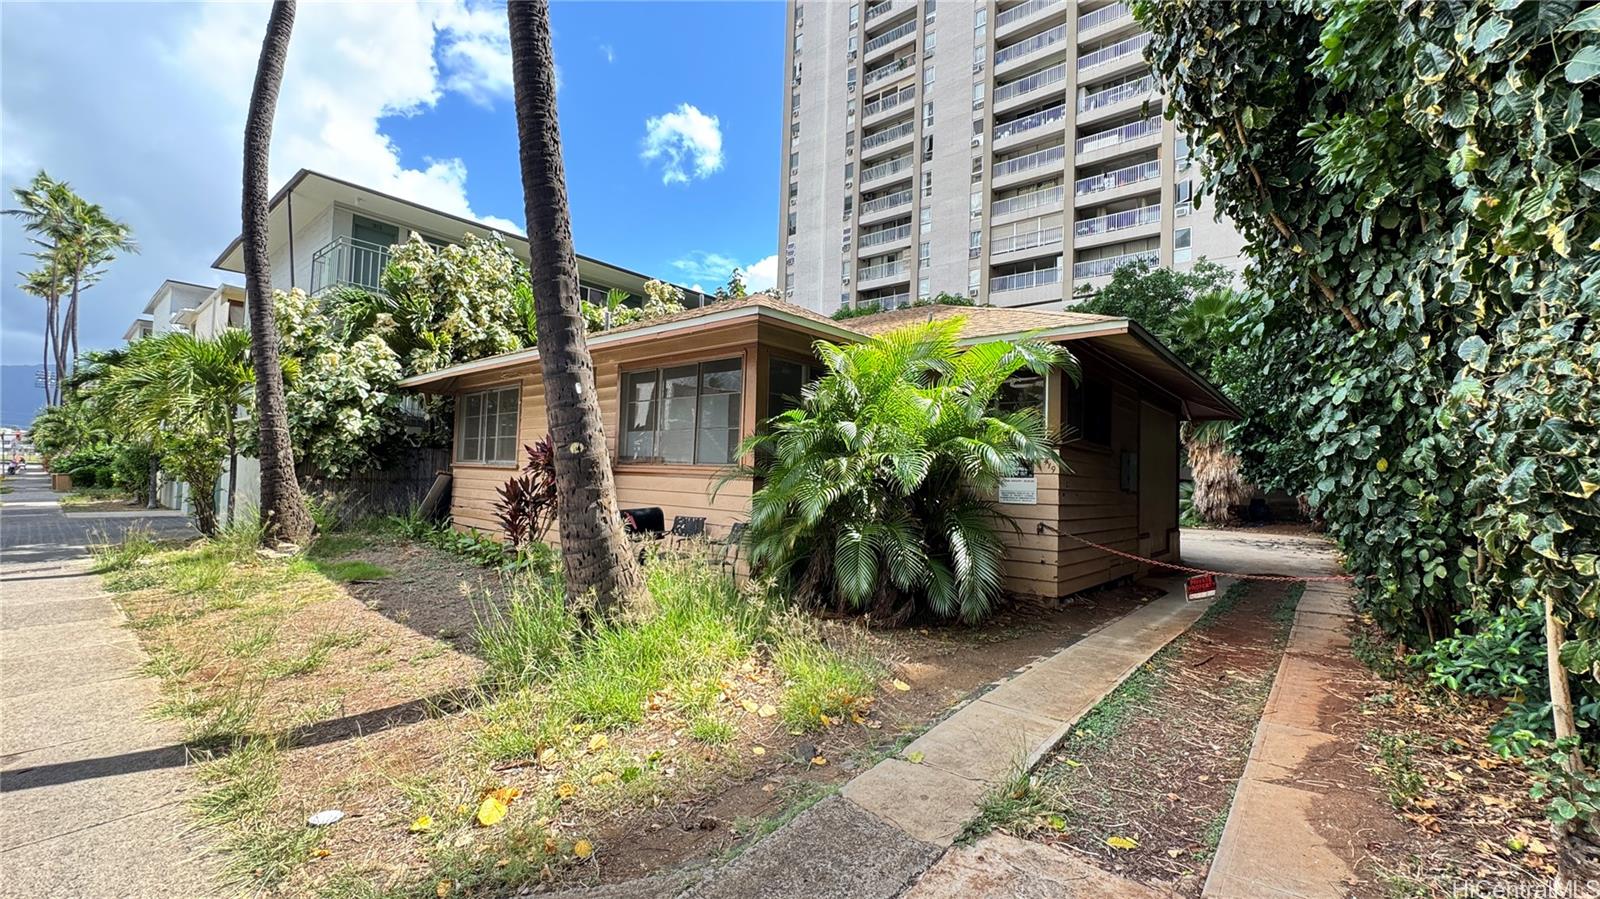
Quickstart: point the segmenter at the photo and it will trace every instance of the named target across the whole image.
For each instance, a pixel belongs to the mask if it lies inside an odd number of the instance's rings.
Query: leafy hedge
[[[1600,45],[1600,7],[1561,0],[1533,3],[1302,3],[1139,3],[1137,13],[1153,35],[1150,54],[1181,128],[1194,135],[1206,178],[1198,194],[1238,223],[1247,240],[1250,339],[1217,362],[1223,379],[1252,414],[1236,435],[1251,480],[1310,496],[1357,575],[1363,605],[1383,623],[1417,643],[1449,634],[1463,610],[1550,605],[1569,630],[1563,659],[1575,672],[1600,673],[1600,319]]]

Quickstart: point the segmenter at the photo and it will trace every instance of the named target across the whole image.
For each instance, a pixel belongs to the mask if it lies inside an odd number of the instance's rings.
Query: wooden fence
[[[404,513],[420,503],[440,472],[450,470],[451,450],[446,448],[420,448],[380,470],[372,470],[341,479],[328,479],[303,464],[296,472],[305,494],[340,519],[345,521],[370,516]]]

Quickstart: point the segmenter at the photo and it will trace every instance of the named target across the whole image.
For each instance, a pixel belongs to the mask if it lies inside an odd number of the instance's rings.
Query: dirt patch
[[[401,540],[376,538],[355,551],[337,555],[341,561],[367,562],[389,573],[384,576],[347,584],[349,594],[369,609],[424,636],[449,643],[456,651],[471,652],[475,647],[472,636],[479,617],[488,604],[501,602],[508,588],[507,580],[498,572],[445,553],[428,546]]]
[[[1320,727],[1339,738],[1306,759],[1294,772],[1298,778],[1337,785],[1313,822],[1320,836],[1344,855],[1358,875],[1349,893],[1363,897],[1425,896],[1478,895],[1541,895],[1556,871],[1542,805],[1528,795],[1533,778],[1519,759],[1501,757],[1488,745],[1489,732],[1501,714],[1500,704],[1470,699],[1403,680],[1383,679],[1364,666],[1352,665],[1350,679],[1342,682],[1343,698],[1319,708]]]
[[[990,817],[1006,830],[1069,851],[1123,877],[1181,895],[1198,896],[1249,753],[1254,732],[1282,654],[1299,588],[1276,583],[1239,585],[1190,630],[1156,656],[1079,722],[1067,739],[1038,770],[1031,786],[991,801]]]
[[[64,513],[69,515],[82,514],[93,514],[113,512],[144,512],[148,511],[145,504],[129,499],[103,499],[74,502],[63,501],[61,508]]]

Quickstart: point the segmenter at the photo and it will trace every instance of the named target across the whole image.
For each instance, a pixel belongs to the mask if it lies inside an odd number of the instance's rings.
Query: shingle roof
[[[620,333],[682,321],[686,321],[745,307],[760,307],[782,312],[836,328],[850,328],[849,323],[837,322],[812,310],[786,302],[768,293],[754,293],[741,298],[715,301],[704,306],[611,328],[601,333],[610,334]]]
[[[867,335],[873,335],[917,322],[960,316],[967,318],[960,336],[964,338],[987,337],[1125,320],[1115,317],[1080,313],[985,306],[973,307],[932,305],[904,308],[847,320],[839,324]]]

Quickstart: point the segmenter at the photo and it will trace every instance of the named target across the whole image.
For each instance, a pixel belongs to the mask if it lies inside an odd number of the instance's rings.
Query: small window
[[[742,410],[742,368],[739,358],[626,373],[624,380],[623,432],[619,456],[622,461],[717,465],[731,463],[739,441]]]
[[[1000,412],[1007,413],[1031,409],[1037,410],[1043,416],[1045,404],[1045,380],[1043,376],[1024,371],[1014,375],[1003,384],[997,393],[996,406]]]
[[[1173,263],[1185,263],[1192,260],[1192,229],[1184,228],[1174,231]]]
[[[812,365],[773,357],[769,362],[767,413],[769,418],[799,407],[802,402],[804,388],[821,375],[820,369]]]
[[[1069,441],[1081,440],[1087,443],[1109,447],[1111,431],[1111,389],[1105,382],[1086,377],[1077,383],[1072,383],[1069,377],[1066,402],[1066,421]]]
[[[519,421],[519,387],[510,387],[466,394],[461,399],[456,461],[469,464],[516,464]]]

